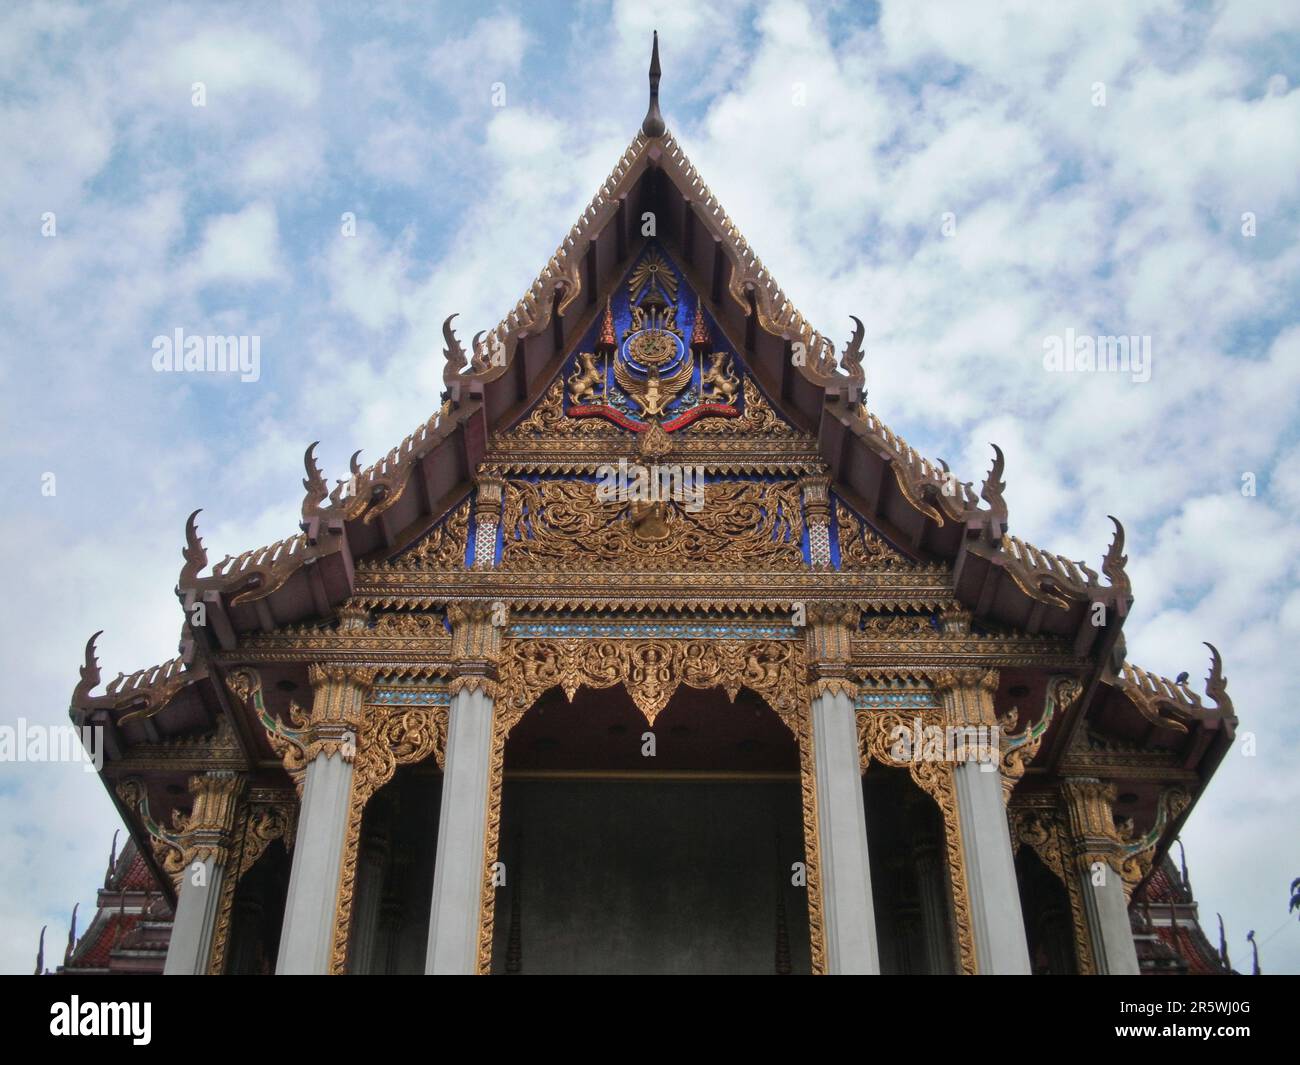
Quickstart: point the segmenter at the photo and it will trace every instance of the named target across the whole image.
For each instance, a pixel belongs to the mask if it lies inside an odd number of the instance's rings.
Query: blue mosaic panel
[[[860,691],[855,701],[855,709],[872,710],[922,709],[934,709],[939,707],[933,692],[926,690],[877,690]]]
[[[450,706],[451,696],[446,690],[414,688],[383,688],[373,691],[367,701],[374,704],[387,705],[420,706]]]

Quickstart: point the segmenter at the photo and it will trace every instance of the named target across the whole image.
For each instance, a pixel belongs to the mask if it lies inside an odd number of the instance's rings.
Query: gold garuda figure
[[[648,359],[636,359],[649,363],[646,378],[641,380],[634,376],[625,360],[617,359],[614,365],[615,379],[624,391],[641,409],[646,418],[660,418],[665,409],[692,380],[694,364],[688,355],[683,355],[678,368],[662,377],[659,367]],[[634,336],[629,345],[629,351],[635,358],[639,353],[637,348],[661,347],[667,334],[654,329]]]

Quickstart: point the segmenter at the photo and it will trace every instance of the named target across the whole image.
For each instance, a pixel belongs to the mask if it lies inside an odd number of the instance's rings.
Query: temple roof
[[[363,468],[353,454],[349,477],[331,489],[310,445],[306,450],[299,532],[210,566],[194,513],[188,518],[177,591],[188,609],[201,602],[207,619],[201,632],[185,620],[177,659],[112,681],[103,695],[92,694],[100,681],[92,636],[72,703],[75,721],[113,724],[109,743],[150,743],[217,727],[228,696],[209,676],[208,650],[234,650],[244,636],[335,616],[357,587],[358,573],[396,558],[471,494],[476,470],[497,438],[536,409],[605,305],[603,297],[646,245],[641,218],[653,212],[657,234],[781,418],[813,441],[839,498],[915,562],[950,570],[955,597],[983,625],[1066,640],[1076,656],[1097,664],[1080,700],[1049,735],[1038,760],[1054,767],[1099,718],[1136,742],[1165,744],[1207,776],[1227,748],[1236,721],[1214,651],[1207,705],[1185,685],[1158,678],[1125,661],[1122,627],[1133,603],[1120,522],[1098,568],[1038,548],[1008,533],[1004,456],[998,447],[980,487],[956,479],[944,461],[924,458],[866,405],[863,325],[859,320],[838,359],[834,344],[799,312],[719,203],[659,114],[657,38],[647,118],[544,268],[502,320],[463,346],[449,316],[443,326],[445,391],[439,410],[378,461]],[[252,737],[240,734],[239,745],[251,752]]]

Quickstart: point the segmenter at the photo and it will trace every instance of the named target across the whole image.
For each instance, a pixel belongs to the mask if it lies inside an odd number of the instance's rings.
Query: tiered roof
[[[533,284],[497,325],[476,335],[466,352],[448,317],[443,328],[446,360],[442,406],[378,462],[363,468],[354,453],[348,476],[332,489],[308,446],[299,533],[209,566],[193,513],[187,522],[178,593],[187,606],[201,601],[208,622],[201,631],[184,622],[178,659],[113,681],[103,695],[92,694],[101,681],[92,636],[73,700],[73,720],[107,727],[110,759],[116,749],[212,730],[228,708],[227,695],[211,674],[211,651],[233,651],[249,635],[334,616],[354,593],[359,573],[393,558],[422,537],[471,493],[477,467],[495,438],[525,417],[550,389],[575,344],[604,308],[602,297],[640,248],[642,212],[655,211],[658,239],[667,245],[760,386],[786,421],[813,439],[840,498],[916,562],[950,568],[955,597],[977,623],[992,631],[1014,630],[1062,639],[1095,665],[1081,696],[1046,738],[1037,763],[1053,769],[1097,727],[1135,743],[1176,750],[1187,768],[1207,780],[1230,743],[1236,720],[1215,649],[1204,702],[1184,684],[1155,677],[1124,661],[1123,625],[1133,603],[1120,521],[1098,571],[1009,535],[1002,452],[995,445],[992,466],[978,489],[952,475],[946,462],[924,458],[866,405],[862,322],[858,322],[838,361],[833,343],[797,310],[714,196],[658,114],[657,89],[641,128]],[[235,726],[240,745],[251,752],[251,739]]]

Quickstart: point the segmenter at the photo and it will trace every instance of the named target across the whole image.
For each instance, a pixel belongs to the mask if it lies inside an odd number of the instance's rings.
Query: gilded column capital
[[[931,674],[930,680],[943,708],[946,722],[950,726],[982,726],[993,729],[997,724],[993,700],[999,682],[998,671],[973,668],[940,670]]]
[[[1117,792],[1115,784],[1088,777],[1065,777],[1060,784],[1068,816],[1072,847],[1079,867],[1084,870],[1098,861],[1103,861],[1120,871],[1122,841],[1115,823],[1113,810]]]
[[[179,815],[176,821],[187,841],[183,846],[187,865],[197,861],[210,862],[216,865],[224,865],[230,854],[238,800],[245,783],[244,775],[226,771],[213,771],[189,777],[188,788],[195,801],[189,815]]]
[[[482,690],[492,694],[500,660],[502,635],[509,621],[509,611],[506,603],[483,600],[468,600],[451,604],[446,613],[452,628],[452,657],[456,664],[457,674],[448,685],[453,695],[462,690]]]
[[[376,670],[372,668],[316,663],[311,663],[307,672],[314,692],[313,704],[304,738],[303,765],[322,753],[328,758],[338,753],[347,763],[354,760],[364,717],[364,701],[375,680]]]
[[[231,854],[238,801],[246,780],[245,775],[231,771],[211,771],[189,777],[188,785],[193,801],[190,813],[172,812],[172,829],[165,829],[155,821],[151,813],[146,785],[141,778],[126,778],[117,785],[116,792],[125,804],[136,811],[147,834],[155,857],[179,890],[184,873],[196,862],[223,866]]]
[[[475,516],[480,520],[488,520],[495,521],[499,520],[501,503],[503,495],[504,481],[500,478],[492,476],[480,476],[476,481],[476,489]]]
[[[825,694],[843,694],[852,699],[856,697],[858,686],[850,667],[852,651],[851,642],[852,634],[860,616],[860,608],[850,602],[812,603],[807,609],[806,645],[809,683],[813,697]]]
[[[831,482],[830,477],[823,475],[810,475],[799,478],[799,483],[802,493],[807,520],[814,524],[830,524],[830,503],[829,490]]]

